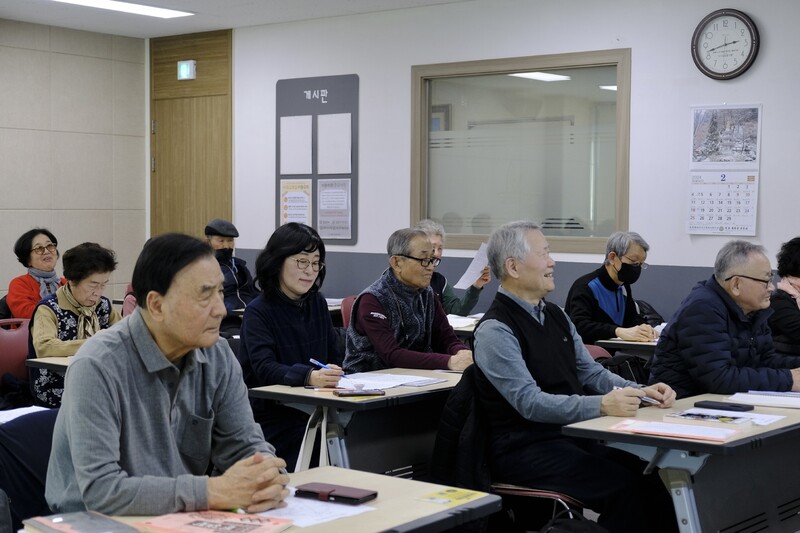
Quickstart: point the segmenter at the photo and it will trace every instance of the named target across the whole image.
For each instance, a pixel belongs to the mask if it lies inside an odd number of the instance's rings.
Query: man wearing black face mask
[[[215,251],[215,255],[224,276],[224,302],[228,313],[220,327],[222,333],[237,334],[241,326],[241,314],[235,311],[242,309],[258,295],[254,287],[252,276],[244,260],[233,256],[235,238],[239,236],[239,232],[233,224],[226,220],[217,218],[210,221],[205,228],[206,240]]]
[[[610,236],[607,242],[605,263],[600,268],[576,280],[568,293],[565,310],[572,320],[578,333],[586,344],[594,344],[597,340],[608,339],[616,337],[632,341],[655,341],[656,333],[638,314],[630,286],[637,281],[643,269],[647,268],[646,258],[649,245],[637,232],[616,232]]]

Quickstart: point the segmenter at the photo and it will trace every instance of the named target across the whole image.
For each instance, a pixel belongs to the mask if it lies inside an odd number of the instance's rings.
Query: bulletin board
[[[326,242],[354,245],[357,241],[358,167],[358,123],[359,79],[357,74],[280,80],[276,84],[276,226],[291,222],[300,222],[314,227]]]

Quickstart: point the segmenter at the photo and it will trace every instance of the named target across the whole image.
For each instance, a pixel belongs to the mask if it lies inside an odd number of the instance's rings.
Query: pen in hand
[[[660,404],[662,403],[655,399],[649,397],[645,395],[641,396],[639,396],[639,401],[655,405],[662,405]],[[622,387],[615,386],[614,385],[613,390],[618,390],[624,388]]]
[[[309,362],[316,366],[320,368],[331,370],[333,369],[329,366],[320,362],[313,358],[309,358]],[[346,377],[344,373],[343,372],[342,377]]]

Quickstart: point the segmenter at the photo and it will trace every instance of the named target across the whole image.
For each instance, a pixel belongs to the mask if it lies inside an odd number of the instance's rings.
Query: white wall
[[[275,83],[281,79],[356,73],[360,78],[360,140],[359,241],[355,247],[331,246],[330,250],[380,254],[390,232],[410,223],[410,95],[411,65],[617,48],[632,49],[630,229],[640,232],[653,246],[647,262],[658,265],[711,266],[718,249],[729,237],[691,236],[684,233],[692,105],[763,104],[761,178],[757,237],[750,240],[764,244],[773,258],[781,243],[800,233],[796,208],[796,138],[794,126],[800,122],[800,107],[796,103],[796,87],[800,86],[800,67],[793,51],[800,49],[800,36],[793,23],[800,14],[800,4],[793,0],[752,1],[636,0],[478,0],[471,2],[368,15],[238,29],[234,33],[235,221],[242,234],[237,246],[260,249],[275,226]],[[749,13],[761,30],[761,51],[753,67],[743,77],[723,82],[711,80],[696,70],[690,55],[690,39],[697,24],[708,12],[725,7],[737,8]],[[599,262],[598,255],[558,254],[556,260]]]

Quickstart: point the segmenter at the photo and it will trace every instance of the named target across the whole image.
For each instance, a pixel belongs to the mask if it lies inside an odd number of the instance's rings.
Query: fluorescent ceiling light
[[[155,7],[112,0],[52,0],[59,2],[83,6],[148,16],[167,19],[195,15],[192,13]]]
[[[526,73],[518,73],[510,74],[510,76],[520,77],[530,79],[547,82],[571,80],[570,76],[559,75],[543,72],[528,72]]]
[[[603,86],[599,86],[600,89],[612,91],[617,91],[617,86],[615,85],[605,85]]]

